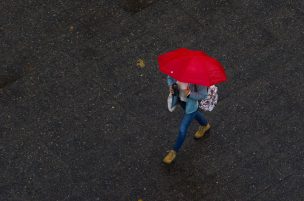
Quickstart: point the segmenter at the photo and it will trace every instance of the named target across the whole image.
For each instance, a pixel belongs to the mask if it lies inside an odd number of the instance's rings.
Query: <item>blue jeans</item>
[[[203,113],[198,110],[194,112],[189,114],[187,114],[185,113],[180,124],[178,138],[177,136],[176,142],[173,148],[176,152],[179,150],[183,143],[185,139],[187,132],[187,130],[190,124],[193,120],[194,119],[196,119],[201,126],[204,126],[208,124],[208,122],[204,116]],[[186,103],[187,102],[180,101],[181,108],[182,107],[185,111]]]

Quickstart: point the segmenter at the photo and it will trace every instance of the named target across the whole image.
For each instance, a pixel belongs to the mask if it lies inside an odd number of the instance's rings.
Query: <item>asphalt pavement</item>
[[[90,0],[85,1],[37,0],[1,0],[0,8],[0,201],[129,201],[133,200],[156,201],[304,201],[304,138],[303,134],[304,70],[304,2],[299,0],[203,0],[156,0],[132,10],[120,1]],[[195,121],[191,124],[185,142],[174,163],[168,167],[160,161],[175,142],[182,113],[180,108],[171,114],[167,109],[166,100],[168,93],[165,77],[158,69],[157,55],[180,47],[202,50],[220,61],[225,66],[228,82],[219,85],[219,102],[214,111],[205,114],[213,127],[209,137],[194,141],[193,135],[199,125]]]

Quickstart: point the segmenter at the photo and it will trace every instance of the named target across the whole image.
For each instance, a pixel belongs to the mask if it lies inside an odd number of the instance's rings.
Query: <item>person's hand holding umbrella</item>
[[[174,91],[172,86],[173,85],[169,86],[169,92],[172,96],[174,93]]]
[[[189,85],[188,85],[187,89],[185,91],[186,96],[189,97],[191,92]]]

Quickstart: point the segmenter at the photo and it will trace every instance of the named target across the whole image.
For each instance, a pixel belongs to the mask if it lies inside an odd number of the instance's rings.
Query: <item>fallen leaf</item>
[[[72,24],[69,28],[69,31],[72,32],[75,30],[74,26]]]
[[[136,65],[141,68],[144,68],[145,66],[144,60],[143,59],[139,59],[138,58],[137,63]]]
[[[26,73],[31,73],[29,72],[33,71],[34,68],[32,64],[28,63],[27,63],[24,68],[24,69]]]

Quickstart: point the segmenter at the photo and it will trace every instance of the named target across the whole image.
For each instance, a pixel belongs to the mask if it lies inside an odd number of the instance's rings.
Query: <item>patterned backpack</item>
[[[199,101],[199,108],[204,111],[212,111],[216,105],[218,101],[218,87],[214,86],[216,85],[211,85],[213,86],[208,87],[208,94],[207,98]],[[195,88],[196,90],[196,85]]]

